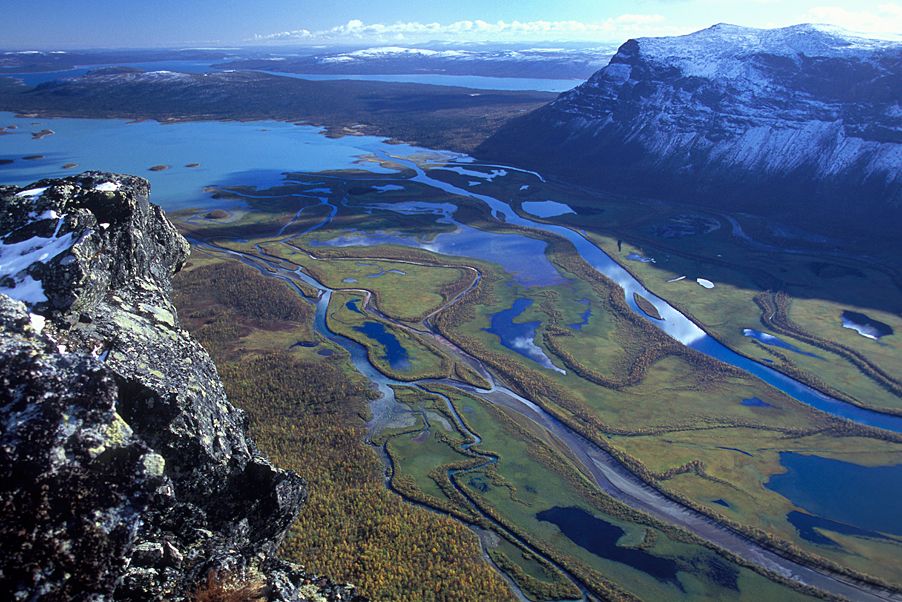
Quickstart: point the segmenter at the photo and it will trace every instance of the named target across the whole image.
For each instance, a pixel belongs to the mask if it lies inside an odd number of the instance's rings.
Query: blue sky
[[[579,41],[620,42],[635,36],[684,34],[721,21],[764,28],[804,22],[832,23],[852,30],[888,34],[902,32],[902,2],[884,0],[427,0],[44,0],[8,1],[3,9],[5,26],[0,47],[15,49],[187,46],[221,46],[279,43],[327,44],[332,43],[412,43],[433,40],[462,41]]]

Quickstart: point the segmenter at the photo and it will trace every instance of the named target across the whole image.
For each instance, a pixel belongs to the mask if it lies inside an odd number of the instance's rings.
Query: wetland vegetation
[[[289,276],[302,273],[332,291],[325,317],[327,329],[362,345],[371,364],[395,383],[392,417],[363,424],[365,402],[357,403],[358,443],[366,437],[387,457],[391,490],[424,507],[476,529],[486,558],[531,600],[575,597],[580,590],[614,598],[717,597],[721,599],[803,596],[812,591],[719,549],[696,535],[636,511],[597,488],[570,448],[524,417],[478,393],[494,380],[530,400],[657,490],[799,563],[882,587],[900,587],[902,579],[896,559],[902,541],[886,519],[864,526],[778,487],[788,453],[877,470],[894,470],[902,461],[899,435],[838,418],[814,409],[741,370],[675,341],[652,323],[668,318],[643,294],[627,299],[619,286],[592,268],[566,239],[504,219],[476,198],[424,186],[406,169],[398,177],[352,172],[293,174],[285,188],[244,197],[249,211],[222,225],[184,215],[180,225],[193,236]],[[715,215],[689,219],[609,199],[601,220],[596,212],[580,213],[582,206],[598,202],[585,192],[568,194],[528,173],[511,172],[480,184],[480,193],[511,199],[514,207],[525,198],[565,198],[574,211],[539,219],[567,225],[578,219],[582,234],[614,257],[636,254],[656,261],[630,261],[629,270],[725,344],[847,402],[892,411],[898,404],[893,336],[882,338],[880,346],[843,326],[837,316],[853,304],[812,289],[826,272],[832,278],[891,277],[881,264],[847,270],[817,267],[804,254],[790,255],[794,276],[776,273],[765,253],[739,265],[722,258],[748,252]],[[506,258],[478,252],[470,241],[520,236],[541,243],[536,265],[552,266],[554,278],[524,279]],[[309,361],[352,368],[341,349],[322,341],[330,353],[326,357],[312,348],[298,349]],[[318,211],[302,210],[310,202],[290,196],[308,191],[328,179],[328,198]],[[454,184],[470,176],[421,163],[433,178]],[[749,328],[780,337],[782,348],[742,334]],[[320,295],[300,276],[292,282],[310,301]],[[885,310],[866,308],[896,330],[902,325]],[[710,252],[702,253],[693,237],[714,237]],[[698,273],[718,284],[712,290],[694,284]],[[362,244],[335,244],[352,233]]]

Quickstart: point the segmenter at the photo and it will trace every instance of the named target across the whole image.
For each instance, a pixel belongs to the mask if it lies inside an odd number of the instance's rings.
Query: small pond
[[[674,583],[679,586],[677,575],[680,567],[674,560],[657,556],[643,549],[622,547],[616,544],[625,533],[624,529],[601,519],[579,507],[564,507],[556,506],[535,514],[538,520],[554,524],[568,538],[582,548],[599,557],[622,563],[644,572],[661,581]]]
[[[491,316],[491,328],[483,329],[497,336],[503,346],[533,361],[547,369],[565,373],[565,371],[554,365],[543,349],[535,343],[536,330],[541,323],[537,321],[517,323],[513,321],[532,305],[533,301],[527,298],[518,298],[509,309],[499,311]]]
[[[403,346],[395,335],[387,330],[383,324],[375,321],[366,321],[363,325],[354,327],[354,330],[363,334],[379,343],[383,346],[385,352],[382,358],[389,363],[391,368],[399,370],[406,370],[410,368],[409,355],[407,349]]]
[[[882,337],[892,335],[894,332],[891,326],[887,324],[874,319],[863,313],[847,310],[842,313],[841,317],[842,327],[854,330],[864,337],[874,340],[878,340]]]
[[[527,201],[522,203],[522,209],[526,212],[534,216],[546,218],[569,214],[575,214],[575,212],[569,205],[555,201],[549,200],[544,201]]]

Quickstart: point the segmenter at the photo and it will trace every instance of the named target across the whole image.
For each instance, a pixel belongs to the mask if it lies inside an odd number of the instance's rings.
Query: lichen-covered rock
[[[211,575],[256,575],[269,599],[353,600],[353,590],[316,578],[274,557],[275,550],[303,503],[306,486],[297,475],[274,468],[258,451],[247,433],[245,415],[229,404],[212,360],[181,327],[170,299],[170,277],[184,264],[190,248],[157,206],[148,202],[148,183],[138,178],[89,171],[77,177],[39,182],[24,189],[0,186],[0,428],[0,589],[22,599],[186,599]]]

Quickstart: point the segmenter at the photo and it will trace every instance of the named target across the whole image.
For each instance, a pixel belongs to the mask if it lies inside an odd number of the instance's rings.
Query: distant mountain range
[[[609,45],[591,47],[551,46],[487,46],[472,44],[459,46],[439,45],[416,47],[390,46],[350,49],[330,49],[304,56],[296,56],[274,53],[270,56],[235,60],[221,64],[219,68],[249,69],[312,74],[385,75],[398,74],[429,74],[564,79],[584,79],[602,67],[613,54],[617,47]]]
[[[633,39],[623,44],[608,64],[586,82],[532,113],[509,122],[479,147],[477,154],[483,158],[513,162],[616,191],[760,212],[795,219],[830,221],[898,229],[902,205],[902,43],[859,38],[831,27],[808,25],[766,30],[721,24],[687,36]]]

